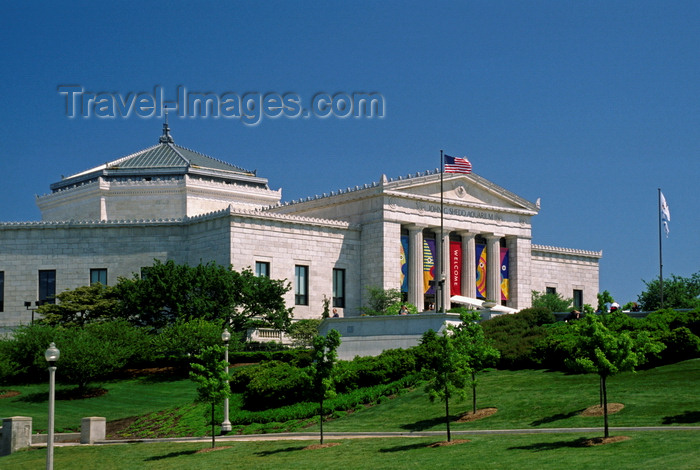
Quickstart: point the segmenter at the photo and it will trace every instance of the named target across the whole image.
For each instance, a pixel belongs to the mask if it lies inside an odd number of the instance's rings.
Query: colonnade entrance
[[[403,226],[401,233],[401,283],[401,289],[408,302],[412,303],[420,310],[440,310],[443,305],[447,311],[451,306],[449,300],[452,295],[456,295],[494,301],[504,305],[511,299],[510,290],[511,271],[514,271],[516,263],[511,266],[511,258],[504,235],[489,233],[474,233],[466,231],[444,229],[440,238],[440,227],[428,228],[413,226]],[[444,281],[441,289],[439,281]]]

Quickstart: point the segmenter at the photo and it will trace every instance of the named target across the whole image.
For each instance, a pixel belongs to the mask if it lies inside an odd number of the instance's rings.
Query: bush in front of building
[[[92,382],[109,378],[117,370],[124,367],[132,361],[143,361],[148,351],[149,339],[145,331],[124,321],[109,321],[88,324],[83,327],[72,327],[50,326],[38,324],[18,328],[11,339],[4,339],[0,348],[3,352],[5,366],[0,367],[0,371],[4,373],[3,382],[26,383],[45,379],[47,364],[44,353],[52,341],[61,352],[57,365],[61,372],[57,377],[59,383],[74,384],[82,391]]]
[[[547,325],[554,323],[554,317],[549,309],[542,307],[532,307],[511,315],[501,315],[481,323],[485,336],[501,354],[497,367],[503,369],[518,369],[535,367],[540,364],[535,354],[535,347],[541,339],[545,337]]]
[[[300,354],[295,364],[274,360],[235,369],[231,381],[231,390],[235,393],[243,393],[243,407],[250,410],[259,410],[284,406],[307,400],[310,395],[310,384],[309,360]],[[358,357],[351,361],[338,361],[334,366],[333,379],[337,392],[343,394],[370,387],[389,384],[416,374],[417,366],[415,347],[407,350],[401,349],[388,350],[377,356]]]
[[[651,313],[645,318],[634,319],[621,311],[601,315],[601,319],[607,329],[618,333],[627,332],[634,340],[639,334],[648,335],[651,340],[662,343],[665,347],[660,352],[650,353],[645,357],[647,368],[694,358],[700,357],[700,309],[684,312],[671,309],[661,310]],[[575,343],[572,333],[572,326],[576,321],[570,323],[560,322],[548,326],[543,337],[535,346],[532,353],[533,357],[540,366],[546,367],[557,370],[569,370],[566,360],[575,356]]]

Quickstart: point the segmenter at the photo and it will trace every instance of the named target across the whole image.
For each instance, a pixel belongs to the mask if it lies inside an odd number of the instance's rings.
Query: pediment
[[[468,175],[445,175],[442,185],[444,203],[449,204],[464,204],[470,206],[484,207],[493,210],[520,210],[538,212],[538,205],[531,202],[475,174]],[[396,195],[404,194],[411,198],[423,198],[433,200],[439,199],[441,186],[439,173],[428,176],[385,183],[385,191],[389,191]]]

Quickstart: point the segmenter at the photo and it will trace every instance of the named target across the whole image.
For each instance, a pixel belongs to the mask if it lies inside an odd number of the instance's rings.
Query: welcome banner
[[[450,291],[450,295],[461,295],[461,277],[462,255],[462,246],[460,241],[450,241],[450,269],[449,273]]]

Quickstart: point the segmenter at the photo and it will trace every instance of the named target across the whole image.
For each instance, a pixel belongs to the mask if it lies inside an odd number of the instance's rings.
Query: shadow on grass
[[[560,413],[547,417],[542,418],[531,422],[530,425],[533,426],[537,426],[550,423],[561,420],[567,419],[575,416],[581,413],[585,409],[576,410],[568,413]]]
[[[378,450],[381,453],[401,452],[418,449],[423,449],[428,447],[429,445],[424,442],[422,443],[417,443],[386,448],[382,448]]]
[[[43,392],[39,392],[19,395],[21,396],[15,398],[15,401],[23,402],[28,403],[39,403],[48,402],[48,391]]]
[[[414,423],[409,423],[401,425],[400,427],[407,430],[412,431],[420,431],[432,428],[436,426],[443,425],[445,424],[445,416],[439,417],[417,421]],[[450,416],[450,422],[452,422],[459,418],[459,416]]]
[[[678,415],[664,417],[662,423],[665,424],[688,424],[700,422],[700,411],[686,411]]]
[[[176,458],[181,456],[192,455],[196,453],[196,450],[187,450],[189,451],[184,451],[172,452],[164,455],[154,456],[144,459],[144,461],[158,461],[172,458]]]
[[[264,457],[276,454],[290,452],[299,451],[304,450],[306,446],[296,446],[292,447],[288,447],[275,450],[256,452],[255,455],[262,457]]]
[[[564,448],[572,448],[587,447],[586,443],[590,440],[586,438],[578,438],[573,440],[567,441],[546,442],[530,444],[531,445],[509,447],[508,450],[518,450],[541,451],[554,450]]]

